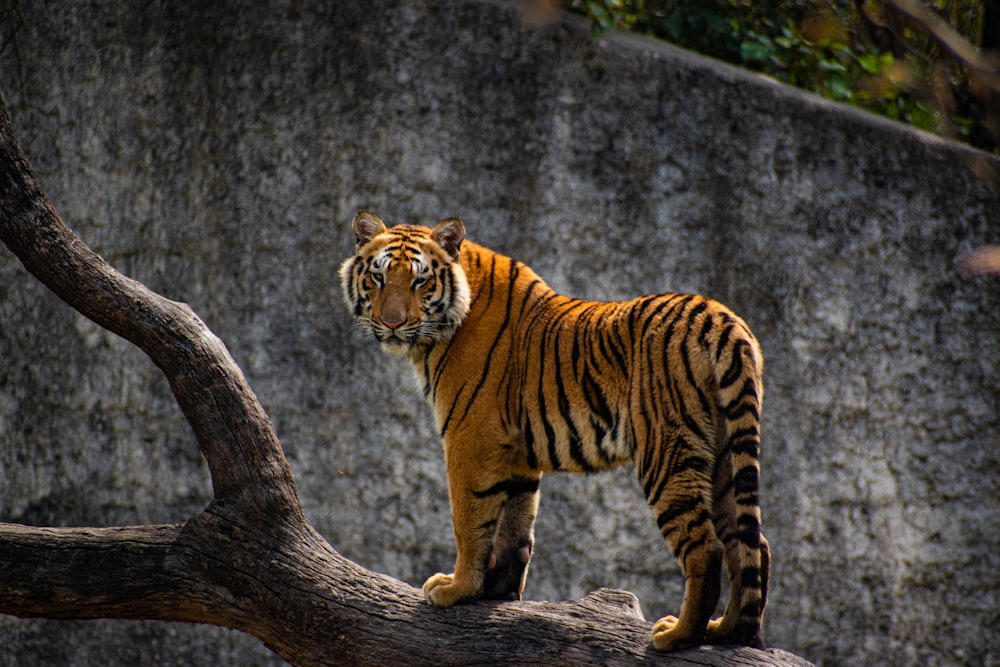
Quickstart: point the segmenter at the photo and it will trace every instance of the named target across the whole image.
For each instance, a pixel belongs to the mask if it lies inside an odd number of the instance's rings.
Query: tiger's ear
[[[431,234],[432,238],[446,251],[453,261],[457,260],[459,255],[461,244],[465,237],[465,227],[461,220],[453,217],[443,220],[434,227]]]
[[[375,214],[366,210],[362,210],[355,215],[352,223],[352,227],[356,240],[356,244],[358,248],[388,229],[381,218]]]

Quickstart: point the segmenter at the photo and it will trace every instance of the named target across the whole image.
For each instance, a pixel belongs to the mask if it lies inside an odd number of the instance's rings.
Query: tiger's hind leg
[[[760,615],[766,604],[769,574],[770,556],[769,546],[764,536],[760,534],[760,577],[754,577],[753,568],[745,568],[740,552],[743,546],[737,538],[730,534],[724,539],[726,568],[729,575],[730,596],[723,616],[710,622],[707,629],[706,642],[712,644],[737,644],[751,646],[757,648],[765,648],[760,633]],[[760,603],[751,603],[750,608],[744,608],[742,602],[747,596],[746,587],[760,588]],[[744,614],[750,618],[743,619]]]
[[[718,601],[721,591],[721,572],[725,548],[718,538],[712,521],[710,463],[687,445],[682,438],[672,448],[660,448],[660,460],[643,465],[645,457],[637,457],[640,478],[643,483],[649,505],[653,509],[661,532],[682,568],[685,578],[685,591],[679,615],[661,618],[653,627],[653,644],[657,649],[667,651],[703,643],[709,621]],[[667,449],[673,450],[673,457],[662,453]],[[679,457],[678,452],[688,455]]]
[[[713,644],[726,643],[739,627],[740,601],[742,589],[741,578],[742,561],[740,551],[740,544],[735,523],[736,508],[733,490],[731,457],[724,453],[717,463],[714,479],[713,518],[717,533],[725,547],[725,564],[729,579],[729,597],[723,617],[710,621],[707,629],[706,642]]]
[[[519,479],[508,482],[507,494],[486,571],[484,596],[488,599],[521,599],[534,546],[534,527],[539,501],[539,479]]]
[[[752,576],[752,571],[741,567],[739,557],[734,559],[728,541],[726,545],[726,560],[730,575],[730,598],[723,618],[712,620],[709,624],[706,635],[707,642],[714,644],[736,644],[764,649],[765,645],[761,636],[761,616],[766,604],[767,590],[769,576],[770,552],[767,540],[761,534],[760,539],[760,578]],[[748,588],[756,588],[760,587],[760,601],[742,607],[740,601],[746,598]]]
[[[759,502],[758,430],[755,424],[738,429],[730,427],[731,434],[720,458],[714,476],[714,521],[719,535],[725,545],[725,561],[729,577],[730,595],[724,615],[708,624],[707,642],[719,644],[739,644],[763,648],[761,636],[761,621],[766,604],[770,564],[769,546],[761,531],[761,516]]]

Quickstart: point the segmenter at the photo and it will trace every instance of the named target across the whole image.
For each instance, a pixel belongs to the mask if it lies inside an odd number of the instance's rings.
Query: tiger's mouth
[[[392,353],[404,353],[413,345],[414,337],[410,334],[400,331],[393,331],[381,331],[375,332],[375,337],[383,349]]]
[[[459,324],[453,320],[443,319],[438,321],[434,320],[424,320],[418,323],[391,328],[373,321],[369,322],[368,330],[374,339],[379,343],[383,350],[394,353],[406,353],[416,345],[431,344],[444,340],[451,336]]]

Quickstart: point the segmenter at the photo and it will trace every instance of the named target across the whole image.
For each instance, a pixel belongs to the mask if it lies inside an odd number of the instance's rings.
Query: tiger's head
[[[352,227],[356,240],[355,254],[341,265],[340,274],[344,299],[354,315],[360,329],[378,341],[386,351],[405,354],[415,345],[432,344],[450,337],[468,314],[470,301],[467,279],[458,259],[466,228],[457,217],[444,220],[432,228],[420,226],[400,225],[388,228],[380,217],[368,211],[360,211],[354,218]]]

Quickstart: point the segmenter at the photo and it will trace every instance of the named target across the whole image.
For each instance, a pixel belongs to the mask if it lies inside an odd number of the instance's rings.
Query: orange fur
[[[613,303],[584,301],[556,294],[529,267],[464,239],[465,227],[454,217],[431,229],[417,226],[386,227],[379,217],[364,210],[354,218],[357,252],[340,267],[344,296],[360,326],[388,351],[406,354],[418,373],[443,438],[457,556],[453,574],[434,574],[423,586],[428,602],[443,607],[482,598],[520,598],[532,550],[541,474],[552,471],[592,472],[632,461],[662,533],[682,568],[687,582],[679,616],[667,616],[653,626],[653,644],[663,651],[705,642],[759,645],[770,563],[769,547],[760,530],[759,465],[762,353],[745,322],[720,303],[696,295],[666,294]],[[729,574],[730,598],[722,618],[709,620],[720,595],[723,564]]]

